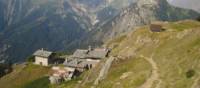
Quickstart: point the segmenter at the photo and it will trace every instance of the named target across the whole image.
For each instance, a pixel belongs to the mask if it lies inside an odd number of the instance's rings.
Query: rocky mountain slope
[[[199,14],[191,10],[188,10],[171,6],[166,0],[151,0],[147,1],[143,0],[138,0],[137,2],[132,4],[128,7],[121,10],[120,14],[117,15],[110,20],[105,22],[92,31],[83,38],[74,43],[73,43],[68,47],[75,46],[79,46],[77,42],[81,42],[81,46],[91,44],[96,45],[101,44],[106,41],[126,32],[128,32],[131,30],[132,30],[138,26],[151,23],[153,21],[159,20],[164,21],[175,21],[185,19],[189,19],[196,18],[200,15]]]
[[[59,85],[49,85],[48,78],[45,78],[45,74],[49,74],[48,73],[49,68],[45,68],[38,66],[31,65],[23,66],[20,65],[16,67],[14,71],[0,79],[0,86],[6,88],[11,88],[15,87],[24,88],[92,88],[154,88],[199,88],[200,78],[199,70],[200,68],[199,61],[200,55],[200,34],[200,22],[195,21],[191,20],[183,20],[185,21],[171,22],[155,22],[161,26],[166,30],[161,32],[153,32],[149,29],[150,25],[141,26],[134,30],[113,39],[104,44],[105,46],[113,48],[110,55],[112,59],[114,56],[114,60],[106,75],[104,75],[100,81],[96,85],[95,81],[99,76],[102,70],[106,66],[105,64],[110,60],[107,58],[103,59],[96,67],[90,70],[83,73],[80,77],[67,82],[63,83]]]
[[[126,5],[117,8],[116,10],[115,7],[118,3],[114,5],[114,1],[115,0],[93,0],[89,2],[86,0],[27,0],[1,0],[0,3],[0,56],[0,60],[4,59],[8,59],[14,62],[22,61],[35,50],[40,48],[44,48],[55,51],[61,51],[66,49],[65,47],[73,41],[80,38],[82,36],[87,32],[95,28],[94,25],[102,22],[106,19],[110,17],[111,18],[120,11],[118,10]],[[122,2],[127,3],[127,0]],[[113,4],[112,6],[109,5]]]
[[[61,51],[65,50],[70,51],[80,47],[86,47],[89,45],[93,45],[97,46],[102,44],[103,42],[124,32],[126,32],[139,25],[147,24],[154,20],[178,20],[182,19],[195,18],[198,14],[192,11],[173,7],[168,4],[165,0],[150,0],[152,1],[138,0],[93,0],[89,2],[86,0],[28,0],[1,0],[0,5],[0,59],[8,59],[13,62],[19,62],[23,61],[26,57],[33,53],[36,49],[43,48],[54,51]]]
[[[34,51],[37,49],[42,48],[42,47],[51,50],[64,50],[63,47],[75,39],[77,39],[81,37],[86,31],[86,30],[81,23],[80,20],[76,20],[80,17],[76,15],[70,7],[67,2],[63,2],[63,0],[57,0],[55,1],[49,0],[2,0],[0,2],[1,9],[0,18],[0,57],[2,59],[10,59],[12,62],[21,61],[23,60]]]

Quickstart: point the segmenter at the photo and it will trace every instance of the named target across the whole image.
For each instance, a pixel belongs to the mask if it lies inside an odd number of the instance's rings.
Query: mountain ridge
[[[97,28],[87,34],[89,36],[86,36],[81,39],[71,43],[67,48],[72,49],[69,47],[81,47],[82,44],[82,46],[87,47],[87,45],[99,46],[108,40],[113,38],[121,34],[128,32],[132,30],[138,26],[143,26],[141,25],[149,24],[153,21],[175,21],[185,19],[193,19],[198,17],[200,15],[199,14],[191,10],[187,10],[171,6],[166,0],[154,0],[147,2],[144,0],[139,0],[138,2],[134,3],[128,7],[121,10],[120,14],[119,14],[112,18],[112,20],[106,21],[105,22],[105,23],[98,26],[97,27]],[[77,44],[81,43],[81,45],[79,45]]]
[[[103,44],[107,47],[113,48],[110,54],[110,58],[114,59],[109,69],[107,74],[102,77],[102,74],[101,77],[102,79],[96,85],[95,81],[99,76],[101,72],[101,69],[105,69],[105,64],[109,62],[110,59],[106,58],[102,59],[99,64],[92,69],[86,71],[79,77],[67,82],[62,83],[58,85],[50,85],[46,76],[51,68],[48,68],[34,65],[30,63],[25,66],[22,64],[16,65],[15,71],[14,71],[0,79],[0,86],[7,88],[19,87],[22,88],[32,87],[37,88],[37,87],[46,88],[88,88],[92,87],[99,88],[117,88],[115,87],[124,88],[145,88],[149,87],[154,88],[162,87],[177,88],[197,88],[199,87],[198,83],[200,82],[198,73],[200,68],[199,62],[200,62],[199,58],[200,56],[199,52],[200,46],[200,34],[200,21],[188,20],[181,20],[183,21],[171,22],[154,22],[162,27],[165,31],[155,31],[151,30],[151,25],[147,25],[141,26],[134,30],[126,34],[117,37]],[[31,78],[27,79],[30,75]],[[17,78],[19,79],[12,79]]]
[[[124,0],[123,2],[118,0],[104,0],[107,2],[96,0],[92,0],[95,2],[100,2],[97,7],[91,8],[91,10],[87,9],[91,6],[91,3],[86,1],[79,1],[70,3],[71,0],[60,0],[56,1],[48,0],[32,0],[28,1],[22,0],[2,0],[0,3],[3,8],[1,8],[0,19],[0,59],[8,59],[14,62],[19,62],[23,61],[28,55],[32,54],[35,50],[40,48],[44,48],[48,49],[52,51],[66,51],[70,52],[77,48],[85,48],[89,45],[95,46],[101,46],[104,42],[117,36],[125,32],[129,32],[134,27],[150,23],[151,21],[158,20],[168,21],[173,19],[176,20],[195,18],[198,14],[192,11],[188,10],[176,9],[170,6],[169,4],[165,5],[167,2],[163,0],[153,0],[154,2],[152,6],[150,1],[146,2],[143,0],[138,1],[134,0],[132,4],[129,3],[129,0]],[[118,3],[120,2],[125,4]]]

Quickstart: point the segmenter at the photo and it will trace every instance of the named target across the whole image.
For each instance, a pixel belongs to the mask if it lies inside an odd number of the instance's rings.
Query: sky
[[[169,3],[175,6],[185,8],[192,9],[197,11],[200,12],[200,0],[168,0]]]

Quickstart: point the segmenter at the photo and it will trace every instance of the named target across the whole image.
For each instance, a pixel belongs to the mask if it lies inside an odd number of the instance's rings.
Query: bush
[[[35,61],[34,56],[30,56],[27,58],[27,62],[34,62]]]
[[[0,78],[5,75],[11,72],[12,70],[12,65],[8,64],[0,64]]]
[[[200,15],[197,19],[197,21],[200,21]]]
[[[192,68],[190,71],[189,69],[186,73],[186,77],[188,78],[192,78],[195,74],[195,72]]]

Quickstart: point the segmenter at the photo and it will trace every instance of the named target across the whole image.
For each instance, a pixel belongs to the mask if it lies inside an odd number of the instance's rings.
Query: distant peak
[[[158,5],[159,1],[163,1],[161,0],[138,0],[137,4],[140,6],[147,5]]]

